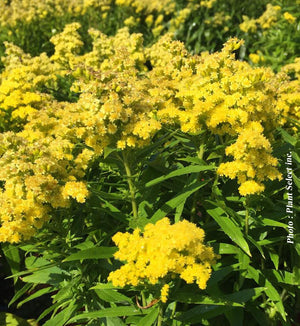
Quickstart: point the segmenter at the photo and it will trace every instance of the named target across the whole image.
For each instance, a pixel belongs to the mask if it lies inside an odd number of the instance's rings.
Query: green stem
[[[123,151],[123,162],[125,169],[127,177],[127,182],[128,182],[131,200],[132,206],[132,210],[134,218],[137,219],[138,217],[138,213],[137,204],[135,198],[135,194],[136,190],[133,182],[133,178],[131,172],[129,162],[128,162],[126,154]]]
[[[171,319],[175,319],[174,318],[176,311],[177,305],[177,301],[175,301],[174,306],[172,310],[171,317]]]
[[[245,231],[246,235],[248,235],[249,225],[249,216],[248,209],[246,209],[245,222]]]
[[[141,291],[142,300],[142,304],[144,308],[147,304],[144,291]]]
[[[163,307],[161,303],[160,302],[159,309],[159,313],[157,321],[157,326],[162,326],[163,316]]]
[[[245,206],[246,213],[245,211],[245,234],[248,235],[249,227],[249,210],[247,204]]]

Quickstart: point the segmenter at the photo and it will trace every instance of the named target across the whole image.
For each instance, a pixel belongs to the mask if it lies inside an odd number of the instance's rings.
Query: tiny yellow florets
[[[67,198],[71,197],[75,199],[79,202],[81,203],[85,202],[85,200],[88,194],[88,191],[85,184],[82,182],[76,182],[72,181],[66,183],[62,191],[62,194],[63,198],[67,199]]]
[[[288,12],[285,12],[283,15],[284,19],[288,21],[289,23],[293,24],[296,20],[297,18],[293,16],[293,15]]]
[[[166,284],[162,287],[161,292],[161,300],[163,303],[167,302],[169,291],[170,286],[167,284]]]
[[[142,34],[130,34],[128,28],[122,28],[113,36],[108,36],[95,29],[88,30],[92,40],[92,50],[82,54],[82,41],[79,32],[80,24],[74,23],[65,26],[64,31],[51,37],[55,52],[50,58],[44,53],[34,57],[27,54],[20,48],[10,43],[6,43],[6,56],[2,58],[4,67],[0,74],[0,144],[0,180],[2,185],[0,193],[0,241],[15,242],[30,238],[51,216],[51,210],[70,205],[71,198],[83,203],[87,196],[87,189],[83,181],[89,164],[96,158],[103,154],[107,146],[121,150],[132,150],[148,145],[157,133],[170,126],[178,127],[185,133],[196,135],[203,131],[228,139],[232,142],[225,151],[230,161],[222,163],[218,168],[218,174],[238,180],[240,194],[244,195],[263,192],[263,182],[281,177],[277,169],[278,161],[272,154],[272,132],[291,118],[296,120],[300,117],[299,100],[300,59],[284,67],[278,75],[267,68],[254,68],[246,62],[235,60],[234,52],[243,42],[235,38],[226,42],[222,51],[210,54],[193,55],[189,53],[182,42],[172,40],[172,34],[166,34],[150,47],[144,48]],[[73,102],[57,101],[49,90],[59,91],[58,80],[68,76],[75,81],[70,90],[76,93],[77,100]],[[155,14],[151,11],[146,14],[150,28],[162,28],[165,17],[161,12]],[[204,266],[189,267],[177,273],[186,280],[191,280]],[[151,283],[158,281],[154,271],[147,279]],[[131,284],[140,282],[140,277],[132,273]],[[295,79],[291,81],[285,73],[294,73]],[[199,280],[199,286],[205,286],[205,277]],[[186,10],[178,13],[184,17],[190,13]],[[183,264],[188,264],[185,257],[179,257]],[[86,1],[87,6],[95,1]],[[164,275],[158,266],[159,275]]]
[[[200,289],[205,289],[206,285],[211,273],[211,267],[217,257],[211,247],[203,245],[204,235],[204,231],[194,224],[184,220],[170,226],[169,218],[164,218],[155,224],[146,224],[143,234],[139,229],[134,230],[133,234],[125,233],[117,233],[113,238],[113,240],[119,248],[119,251],[114,255],[116,259],[126,262],[120,269],[110,273],[108,280],[112,282],[115,286],[119,286],[145,284],[156,284],[161,280],[169,276],[177,275],[188,283],[196,282]],[[169,289],[169,285],[165,284],[161,290],[161,301],[166,302]]]

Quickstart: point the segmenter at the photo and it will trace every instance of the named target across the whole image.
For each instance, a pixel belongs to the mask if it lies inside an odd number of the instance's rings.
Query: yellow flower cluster
[[[287,115],[294,116],[298,114],[295,110],[296,105],[291,103],[291,99],[299,97],[297,90],[283,74],[274,74],[270,69],[262,68],[252,68],[248,63],[235,60],[232,52],[240,46],[241,42],[233,39],[226,44],[221,52],[213,54],[204,53],[199,57],[188,57],[180,61],[175,54],[174,59],[160,72],[167,77],[175,59],[177,70],[173,68],[171,77],[174,81],[175,99],[169,99],[156,114],[164,123],[172,123],[176,122],[180,125],[183,132],[195,134],[207,128],[212,132],[221,136],[237,136],[237,142],[226,150],[227,155],[232,155],[235,160],[220,166],[218,173],[233,178],[237,178],[241,185],[240,194],[245,195],[261,192],[264,188],[261,181],[281,177],[276,169],[277,161],[272,157],[270,144],[266,137],[270,137],[270,133],[278,126],[283,124]],[[259,185],[253,188],[253,180]],[[165,92],[161,86],[161,95]],[[264,168],[261,167],[263,157]],[[256,133],[257,137],[249,136]],[[178,57],[183,57],[183,51]]]
[[[155,224],[146,224],[143,234],[140,229],[135,229],[133,234],[118,232],[113,238],[113,240],[119,248],[119,251],[114,255],[116,259],[126,262],[121,268],[110,273],[108,280],[112,282],[114,286],[139,285],[155,284],[165,280],[168,276],[173,277],[177,275],[188,283],[196,282],[200,289],[205,289],[206,285],[211,273],[211,265],[215,263],[215,259],[218,258],[214,253],[211,247],[204,245],[204,231],[194,224],[184,220],[171,225],[168,218],[164,218]],[[167,299],[169,289],[169,285],[164,285],[161,290],[161,299],[164,303]]]
[[[83,182],[71,181],[66,183],[62,191],[62,194],[63,198],[67,198],[71,197],[76,199],[78,202],[83,203],[84,203],[88,194],[88,191],[85,184]]]
[[[0,241],[18,242],[22,239],[29,239],[38,228],[42,227],[43,223],[48,220],[50,209],[69,206],[69,197],[75,198],[79,202],[84,202],[87,195],[86,185],[81,182],[77,182],[84,174],[93,152],[87,148],[74,151],[76,140],[72,142],[70,130],[61,123],[60,115],[66,112],[63,104],[53,102],[49,104],[55,106],[55,111],[50,107],[37,112],[31,117],[31,121],[26,124],[23,131],[17,133],[9,132],[1,134],[0,165],[0,179],[6,183],[0,193],[1,210],[0,215],[1,224],[0,231]]]
[[[255,52],[257,53],[250,53],[249,55],[249,59],[250,59],[252,63],[257,64],[260,62],[263,62],[264,60],[264,58],[261,52],[259,51]]]
[[[205,7],[209,9],[213,7],[213,5],[218,1],[216,0],[201,0],[200,2],[200,6],[203,7]]]
[[[68,13],[74,16],[82,15],[90,8],[104,12],[110,8],[111,0],[49,0],[45,1],[35,0],[13,0],[9,1],[0,1],[0,24],[3,26],[15,26],[17,22],[30,23],[37,20],[46,18],[50,16],[60,17],[65,15]]]
[[[260,25],[262,29],[267,29],[269,28],[278,20],[281,9],[281,7],[277,5],[274,6],[270,3],[268,3],[266,7],[266,9],[264,13],[256,20],[259,25]]]
[[[43,86],[51,87],[54,86],[56,78],[55,73],[56,67],[50,61],[48,57],[44,53],[37,57],[33,58],[26,54],[18,47],[10,43],[5,43],[6,49],[6,57],[2,58],[5,68],[0,75],[0,128],[4,129],[16,127],[18,122],[22,122],[30,115],[44,106],[49,99],[48,94],[42,93],[38,90]]]
[[[289,12],[285,12],[283,15],[284,19],[286,19],[289,23],[293,24],[296,20],[296,17],[295,17],[291,14]]]
[[[150,14],[154,12],[169,14],[173,12],[175,8],[175,2],[172,0],[116,0],[116,4],[121,6],[134,7],[137,14],[138,13],[143,12],[146,14]]]
[[[218,173],[221,175],[226,175],[232,179],[237,178],[240,184],[239,191],[242,196],[258,193],[264,191],[264,185],[261,183],[266,179],[266,175],[270,180],[281,179],[281,175],[275,167],[278,163],[276,158],[272,157],[271,152],[271,147],[270,143],[263,134],[263,128],[259,122],[251,122],[240,132],[236,142],[232,145],[226,148],[226,154],[234,157],[234,161],[221,164],[218,169]]]
[[[225,31],[228,28],[229,27],[224,25],[231,19],[231,17],[230,15],[226,15],[224,12],[220,11],[215,13],[214,16],[207,18],[204,22],[206,23],[204,24],[215,26],[213,27],[224,26]]]
[[[90,31],[94,39],[93,50],[85,55],[78,55],[77,50],[81,44],[76,30],[80,26],[75,23],[70,25],[59,35],[53,38],[55,45],[55,53],[50,59],[44,55],[34,58],[25,55],[19,56],[20,48],[11,47],[18,55],[9,54],[6,61],[7,67],[3,73],[2,91],[11,86],[8,80],[16,81],[14,87],[22,90],[29,86],[33,95],[43,98],[43,105],[35,105],[35,110],[29,113],[23,123],[23,130],[16,132],[11,131],[1,134],[0,164],[1,168],[0,179],[5,183],[0,195],[1,209],[0,216],[0,241],[17,242],[31,237],[37,228],[41,227],[48,218],[51,208],[68,207],[70,198],[74,198],[80,203],[84,202],[88,194],[86,185],[80,181],[84,176],[89,163],[95,155],[101,154],[106,146],[111,144],[120,148],[142,146],[150,141],[153,134],[161,128],[161,123],[154,118],[153,108],[158,100],[153,100],[148,90],[151,86],[151,82],[141,72],[146,69],[141,65],[145,60],[141,35],[135,34],[130,36],[127,29],[120,30],[115,37],[110,38],[95,30]],[[74,86],[81,94],[77,103],[57,102],[48,94],[37,91],[39,85],[45,85],[49,80],[55,82],[54,73],[64,77],[68,71],[78,77]],[[8,103],[7,97],[13,92],[9,89],[3,98],[3,103]],[[23,103],[17,103],[10,109],[15,112]],[[14,75],[19,71],[28,71],[21,75]],[[65,48],[60,44],[67,44]],[[71,72],[70,67],[75,67]],[[76,46],[72,47],[72,41]]]
[[[123,150],[147,145],[155,134],[165,125],[179,125],[183,132],[197,134],[204,130],[236,142],[226,149],[226,154],[233,157],[233,161],[220,166],[218,173],[238,180],[242,196],[263,191],[263,181],[281,177],[276,169],[277,160],[271,156],[271,131],[286,122],[288,116],[299,120],[299,80],[290,81],[284,72],[276,74],[269,69],[251,67],[248,63],[235,60],[233,52],[242,43],[234,39],[226,43],[222,51],[212,54],[190,55],[180,41],[172,41],[171,35],[167,34],[149,48],[144,48],[141,34],[130,34],[127,28],[120,29],[115,36],[109,37],[94,28],[89,31],[93,40],[91,51],[81,55],[82,41],[77,31],[80,25],[73,22],[61,33],[51,38],[56,48],[53,56],[49,58],[44,54],[32,58],[13,45],[7,44],[7,55],[4,59],[5,68],[0,76],[0,117],[3,131],[8,131],[1,134],[0,162],[2,187],[0,194],[1,209],[0,216],[0,241],[16,241],[29,238],[48,218],[52,208],[67,207],[72,198],[81,203],[88,197],[87,185],[83,182],[87,166],[109,146]],[[57,88],[57,78],[70,78],[69,74],[74,80],[71,90],[79,95],[77,102],[58,102],[48,90]],[[298,69],[295,62],[293,68],[288,66],[284,70]],[[263,156],[264,168],[260,165]]]
[[[161,298],[160,298],[163,303],[166,303],[168,298],[169,290],[170,287],[169,284],[166,284],[162,287],[161,292]]]
[[[277,5],[273,5],[270,3],[268,3],[265,11],[259,18],[255,19],[251,19],[247,16],[243,15],[243,21],[239,26],[241,30],[247,33],[249,32],[253,33],[256,32],[257,28],[259,27],[265,30],[270,28],[279,20],[281,11],[281,7]],[[285,20],[292,24],[296,21],[296,17],[295,17],[288,12],[285,12],[282,16]]]

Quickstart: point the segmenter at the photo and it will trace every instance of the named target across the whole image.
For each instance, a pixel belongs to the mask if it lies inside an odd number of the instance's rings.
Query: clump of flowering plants
[[[279,74],[264,66],[259,68],[235,59],[236,52],[244,43],[236,38],[228,40],[219,52],[194,55],[187,51],[184,45],[167,34],[148,47],[144,47],[142,34],[130,34],[128,28],[119,29],[115,36],[109,36],[96,29],[90,29],[91,46],[85,50],[78,23],[72,23],[51,38],[54,50],[51,55],[31,56],[15,45],[7,44],[7,54],[0,77],[0,119],[1,123],[0,172],[1,187],[0,238],[3,252],[11,266],[19,290],[11,301],[11,305],[22,305],[43,295],[51,296],[52,304],[38,317],[44,325],[66,325],[76,322],[94,325],[202,325],[236,324],[263,325],[281,323],[288,326],[295,317],[293,307],[297,305],[296,287],[299,268],[296,260],[298,245],[290,247],[284,242],[287,232],[285,205],[284,156],[298,148],[299,80],[288,75],[294,71],[298,77],[298,62],[285,66]],[[294,169],[298,170],[299,156],[293,153]],[[294,197],[298,196],[296,187],[300,181],[295,177]]]

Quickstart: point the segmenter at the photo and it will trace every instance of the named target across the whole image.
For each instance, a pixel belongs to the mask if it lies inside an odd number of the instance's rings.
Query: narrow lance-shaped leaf
[[[204,171],[210,170],[214,170],[217,168],[216,167],[209,165],[191,165],[171,172],[168,174],[164,176],[162,176],[153,180],[152,180],[146,184],[146,187],[150,187],[166,180],[174,177],[188,174],[193,173],[198,173]]]
[[[155,223],[160,219],[164,217],[170,212],[186,201],[186,199],[199,189],[206,185],[208,181],[203,181],[205,182],[195,182],[191,184],[186,187],[176,196],[170,200],[165,203],[161,208],[157,210],[149,221],[151,223]]]
[[[218,223],[221,228],[230,238],[233,241],[241,248],[251,257],[251,255],[248,244],[245,239],[242,232],[238,226],[229,218],[231,217],[226,216],[224,211],[221,207],[210,208],[208,207],[212,207],[211,202],[207,200],[208,205],[206,205],[206,210],[209,215]]]
[[[105,259],[113,257],[113,254],[117,251],[117,247],[93,247],[95,248],[91,248],[80,251],[76,253],[72,254],[64,260],[64,262],[77,260],[90,259]]]
[[[72,318],[69,322],[73,322],[87,318],[90,319],[94,318],[95,319],[105,317],[109,317],[128,316],[144,314],[140,310],[136,308],[131,306],[127,307],[123,306],[124,307],[105,308],[107,309],[80,314]]]

